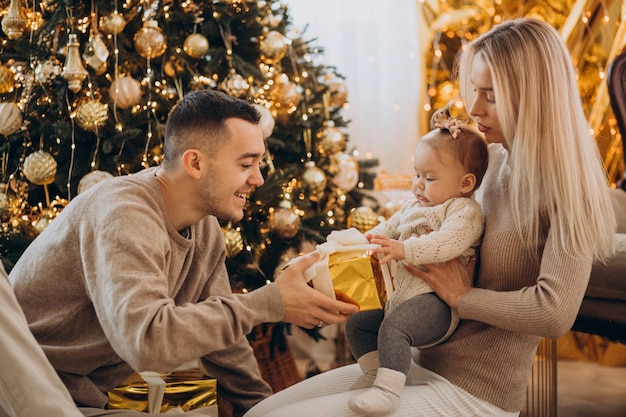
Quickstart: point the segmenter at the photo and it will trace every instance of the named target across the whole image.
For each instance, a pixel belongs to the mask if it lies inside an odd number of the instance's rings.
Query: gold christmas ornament
[[[25,158],[22,169],[24,176],[32,183],[38,185],[47,185],[53,183],[56,175],[57,167],[57,163],[53,156],[46,152],[40,150],[30,154]]]
[[[135,35],[134,38],[134,43],[136,51],[143,57],[152,59],[161,56],[167,49],[166,37],[163,31],[158,26],[158,22],[154,20],[147,20]]]
[[[60,75],[68,82],[68,88],[75,93],[79,91],[82,87],[82,83],[88,74],[87,70],[84,67],[80,56],[78,39],[76,34],[69,34],[67,46],[65,65]]]
[[[345,82],[341,79],[335,76],[327,81],[327,86],[330,92],[330,96],[329,105],[333,107],[338,107],[342,106],[347,102],[348,94],[348,90]]]
[[[323,170],[317,167],[314,161],[307,161],[305,164],[305,169],[302,175],[302,182],[305,188],[308,192],[307,194],[311,201],[318,201],[323,195],[327,182],[327,177]]]
[[[184,73],[185,69],[183,65],[179,59],[172,55],[168,60],[164,63],[163,68],[166,75],[173,78],[174,77],[182,75]]]
[[[0,94],[5,94],[10,92],[14,90],[15,84],[15,75],[8,67],[4,65],[0,65]]]
[[[15,103],[8,103],[0,103],[0,134],[7,136],[11,135],[19,129],[22,125],[23,119],[21,111]]]
[[[126,25],[126,22],[122,14],[115,10],[113,13],[101,17],[99,27],[104,33],[113,35],[121,33],[124,29]]]
[[[10,40],[13,40],[21,38],[27,26],[28,21],[20,0],[11,0],[9,6],[8,12],[2,20],[1,25],[2,29]]]
[[[268,108],[262,105],[253,102],[253,106],[257,109],[261,116],[259,123],[262,133],[264,139],[267,139],[272,133],[275,126],[275,120]]]
[[[337,171],[332,178],[332,183],[335,185],[345,193],[349,192],[355,188],[359,180],[359,165],[355,158],[351,155],[339,152],[333,155],[332,159],[336,167]]]
[[[347,219],[347,227],[354,227],[362,233],[364,233],[370,230],[375,227],[379,223],[377,215],[372,208],[366,206],[362,206],[352,210]]]
[[[30,10],[28,10],[26,14],[27,20],[27,27],[29,31],[34,32],[35,32],[43,25],[44,21],[42,13],[37,11],[34,12]]]
[[[35,80],[40,83],[45,84],[49,83],[60,74],[62,70],[61,64],[56,58],[52,58],[45,61],[39,62],[35,68],[34,72],[35,76]]]
[[[284,200],[279,203],[279,207],[270,215],[270,229],[276,232],[281,238],[290,239],[296,235],[300,226],[300,217],[295,211],[291,202],[287,200]]]
[[[106,70],[107,64],[107,60],[109,56],[109,52],[106,45],[103,40],[101,33],[95,33],[90,37],[87,48],[85,50],[82,56],[86,63],[99,74],[101,74]]]
[[[234,68],[230,68],[228,75],[224,79],[221,84],[221,89],[228,94],[235,97],[242,97],[247,93],[249,89],[249,85],[245,78],[238,74]]]
[[[79,194],[85,191],[95,185],[106,179],[113,178],[112,174],[108,172],[99,170],[94,170],[85,175],[79,182],[77,192]]]
[[[323,128],[316,133],[317,143],[317,150],[322,155],[330,155],[342,151],[345,146],[345,136],[339,129],[335,127],[334,121],[330,120],[326,120],[323,124]]]
[[[287,111],[292,108],[298,106],[302,97],[296,84],[292,83],[288,78],[286,74],[281,74],[274,88],[271,93],[271,97],[274,107],[279,111]]]
[[[142,94],[141,83],[132,77],[128,76],[123,76],[113,81],[109,90],[109,96],[116,107],[123,109],[139,104],[141,100]]]
[[[105,104],[95,100],[90,100],[82,103],[78,108],[76,112],[76,121],[80,128],[84,130],[94,132],[105,125],[108,119],[108,106]]]
[[[261,39],[260,43],[261,59],[267,63],[277,63],[285,56],[290,40],[277,31],[270,31]]]
[[[203,35],[198,33],[193,33],[188,36],[185,40],[183,45],[183,49],[186,54],[193,58],[197,58],[198,59],[204,57],[207,53],[209,49],[209,42],[207,38]]]
[[[229,226],[222,228],[226,250],[227,257],[231,258],[236,256],[242,251],[244,247],[243,238],[239,230],[233,228]]]

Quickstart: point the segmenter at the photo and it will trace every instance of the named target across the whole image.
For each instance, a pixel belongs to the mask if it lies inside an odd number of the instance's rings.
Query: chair
[[[607,74],[607,82],[610,101],[612,109],[617,121],[618,126],[622,139],[625,161],[626,159],[626,52],[619,55],[610,63]],[[619,187],[626,191],[626,171],[624,177],[620,182]]]
[[[576,321],[572,330],[598,335],[620,343],[626,344],[626,279],[626,253],[620,252],[606,265],[598,264],[594,265],[587,290]],[[610,101],[622,137],[623,149],[626,149],[626,53],[621,53],[609,64],[607,82]],[[618,233],[626,233],[626,175],[621,181],[618,188],[612,191],[613,202],[618,223]],[[624,157],[626,161],[626,151]]]

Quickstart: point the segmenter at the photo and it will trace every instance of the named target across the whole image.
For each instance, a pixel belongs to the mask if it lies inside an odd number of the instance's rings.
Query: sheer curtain
[[[379,169],[398,174],[413,174],[411,157],[420,134],[423,130],[420,107],[424,93],[422,59],[423,55],[418,26],[420,12],[417,0],[290,0],[285,2],[288,6],[294,26],[301,31],[308,25],[303,38],[317,40],[312,44],[325,49],[320,63],[336,67],[338,73],[346,77],[349,106],[343,111],[344,118],[351,121],[345,133],[349,134],[348,150],[357,149],[361,159],[370,155],[380,161]]]

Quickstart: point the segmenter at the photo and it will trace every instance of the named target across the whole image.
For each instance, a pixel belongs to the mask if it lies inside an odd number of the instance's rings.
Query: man
[[[206,371],[218,380],[220,396],[232,404],[234,416],[240,416],[253,405],[270,394],[269,386],[261,379],[255,358],[245,336],[258,323],[285,321],[309,328],[326,323],[342,323],[357,310],[355,306],[326,297],[306,284],[303,271],[317,259],[312,255],[286,269],[275,282],[247,294],[232,295],[225,265],[225,246],[217,218],[238,222],[242,217],[247,194],[264,182],[259,167],[266,151],[256,110],[246,102],[216,91],[203,90],[188,95],[170,111],[165,131],[164,159],[160,167],[149,168],[133,175],[106,180],[75,198],[29,247],[10,274],[16,294],[30,324],[30,328],[84,415],[108,416],[106,391],[118,385],[134,371],[168,371],[198,357]]]

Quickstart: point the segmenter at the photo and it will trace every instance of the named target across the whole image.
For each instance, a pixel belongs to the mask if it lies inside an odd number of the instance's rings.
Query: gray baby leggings
[[[378,349],[380,366],[408,374],[411,360],[411,347],[419,347],[435,342],[444,336],[450,327],[452,317],[450,307],[434,293],[427,293],[413,297],[397,306],[385,315],[382,309],[365,311],[354,314],[346,323],[346,334],[351,352],[357,359],[369,352]]]

